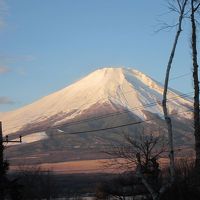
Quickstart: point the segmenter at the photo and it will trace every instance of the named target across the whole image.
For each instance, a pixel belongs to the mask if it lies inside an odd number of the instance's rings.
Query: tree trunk
[[[199,85],[198,68],[197,49],[197,40],[196,29],[195,12],[196,12],[194,4],[194,0],[191,0],[191,17],[192,35],[192,42],[191,40],[192,46],[192,51],[193,69],[193,74],[194,92],[194,127],[195,145],[196,158],[195,162],[196,168],[200,173],[200,128],[199,103]]]
[[[174,182],[175,176],[175,169],[174,154],[173,139],[173,135],[171,119],[169,116],[167,106],[167,94],[168,90],[169,78],[170,72],[176,49],[179,37],[182,30],[182,23],[184,16],[185,9],[187,2],[187,0],[185,0],[183,5],[180,11],[178,28],[173,45],[169,59],[166,71],[165,81],[163,95],[163,102],[162,100],[163,111],[165,119],[167,126],[168,131],[169,149],[170,167],[171,182]]]

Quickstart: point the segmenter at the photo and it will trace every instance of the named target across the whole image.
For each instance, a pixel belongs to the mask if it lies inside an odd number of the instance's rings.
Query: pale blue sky
[[[153,32],[159,28],[160,20],[175,21],[171,14],[166,15],[167,9],[165,0],[156,0],[152,1],[142,0],[34,0],[0,0],[0,107],[0,111],[5,111],[12,110],[32,102],[40,98],[64,87],[93,71],[99,68],[107,66],[122,66],[135,68],[145,73],[159,81],[163,81],[167,61],[174,37],[175,29],[169,32],[163,31],[156,34]],[[185,23],[185,32],[181,37],[172,71],[172,77],[174,77],[191,72],[191,64],[189,44],[190,38],[190,29]],[[175,80],[171,81],[170,85],[184,93],[192,92],[192,87],[191,76],[189,75]]]

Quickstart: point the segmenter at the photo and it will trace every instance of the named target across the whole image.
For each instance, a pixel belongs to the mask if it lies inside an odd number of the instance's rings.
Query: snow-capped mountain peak
[[[0,118],[4,125],[4,134],[9,134],[17,132],[30,125],[38,126],[36,125],[43,122],[50,124],[47,126],[51,126],[62,124],[70,120],[80,117],[82,113],[86,111],[93,106],[104,104],[104,103],[117,105],[116,109],[120,106],[129,110],[142,119],[147,119],[144,110],[155,113],[162,116],[162,108],[160,104],[162,97],[163,88],[161,84],[152,79],[146,75],[134,69],[118,68],[102,68],[93,72],[84,78],[61,90],[47,96],[31,104],[14,111],[0,114]],[[181,98],[180,94],[170,90],[168,97],[172,99],[169,104],[169,111],[177,110],[178,112],[191,106],[191,102],[189,100]],[[145,106],[154,102],[156,106]],[[184,117],[192,117],[190,116],[184,115]]]

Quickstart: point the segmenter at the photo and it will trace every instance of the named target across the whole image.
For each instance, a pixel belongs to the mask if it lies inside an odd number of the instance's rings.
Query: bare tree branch
[[[194,12],[195,12],[199,9],[200,5],[200,3],[194,8]]]

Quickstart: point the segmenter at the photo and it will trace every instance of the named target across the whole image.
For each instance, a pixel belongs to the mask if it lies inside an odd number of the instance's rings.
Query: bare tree
[[[191,13],[190,17],[192,30],[191,44],[192,50],[193,70],[193,74],[194,92],[194,129],[195,143],[196,161],[196,168],[200,173],[200,120],[199,97],[199,86],[198,67],[197,48],[197,35],[196,18],[196,14],[200,7],[200,1],[198,0],[192,0],[190,1],[191,5]]]
[[[167,96],[169,81],[170,72],[176,49],[178,42],[182,29],[182,23],[185,15],[185,11],[188,0],[171,0],[173,1],[169,3],[169,9],[178,13],[179,15],[179,17],[177,27],[177,31],[175,37],[170,55],[168,62],[166,71],[164,87],[163,96],[162,107],[163,105],[163,111],[165,119],[167,126],[168,132],[169,148],[170,168],[171,179],[171,183],[173,183],[175,178],[175,167],[174,156],[173,137],[172,124],[167,107]]]
[[[161,186],[159,181],[160,173],[159,165],[158,161],[161,155],[166,152],[166,145],[164,137],[159,136],[147,135],[145,135],[144,132],[137,137],[132,137],[128,135],[125,135],[125,139],[124,143],[120,145],[116,144],[106,153],[110,155],[115,158],[108,165],[114,165],[118,167],[124,167],[127,169],[134,171],[135,166],[136,176],[141,179],[142,183],[151,195],[154,200],[159,200],[161,192],[162,193],[166,191]]]
[[[142,129],[141,133],[133,137],[128,134],[124,134],[124,142],[120,143],[111,144],[111,147],[109,147],[109,150],[105,151],[105,153],[111,156],[113,160],[108,164],[110,165],[114,165],[114,166],[128,170],[134,170],[134,169],[138,164],[137,154],[140,154],[142,166],[148,166],[149,162],[153,159],[158,159],[160,155],[164,152],[166,152],[166,143],[164,137],[160,135],[154,137],[152,133],[148,135],[144,133],[144,129]]]

